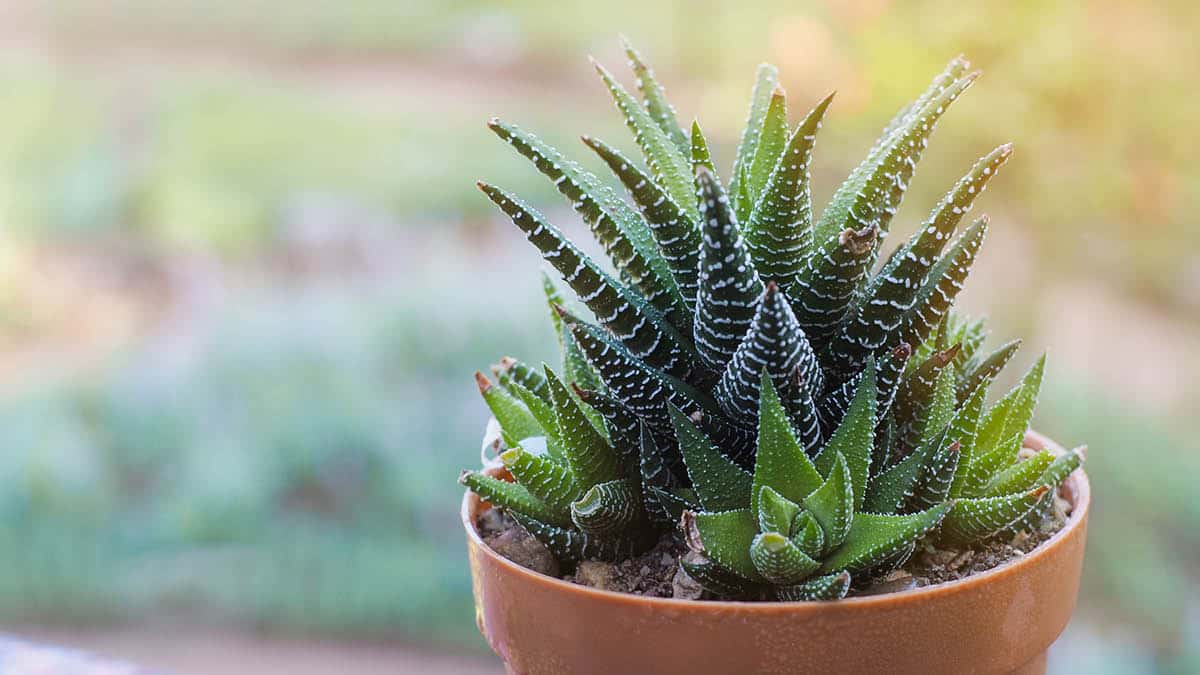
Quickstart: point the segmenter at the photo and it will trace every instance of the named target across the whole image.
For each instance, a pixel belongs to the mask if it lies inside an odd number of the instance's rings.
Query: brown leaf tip
[[[480,371],[476,371],[474,374],[475,380],[481,394],[487,393],[493,386],[490,380]]]
[[[931,358],[936,365],[940,367],[947,365],[955,358],[961,349],[962,345],[961,342],[955,344],[943,351],[935,353]]]
[[[857,231],[850,228],[842,231],[839,236],[839,244],[847,248],[850,253],[854,255],[862,255],[866,253],[872,248],[878,232],[878,228],[873,224]]]

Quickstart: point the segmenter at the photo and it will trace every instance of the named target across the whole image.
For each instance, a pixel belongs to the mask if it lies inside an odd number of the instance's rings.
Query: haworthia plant
[[[584,318],[545,277],[546,298],[563,353],[561,374],[506,356],[492,369],[496,382],[478,373],[479,390],[501,429],[503,470],[463,473],[462,482],[490,504],[504,509],[567,566],[585,559],[619,560],[646,550],[666,533],[677,532],[693,551],[680,566],[713,596],[810,600],[841,598],[861,580],[904,563],[922,540],[959,548],[1036,525],[1049,509],[1056,487],[1084,461],[1081,448],[1059,456],[1023,447],[1044,373],[1043,356],[1011,392],[989,405],[987,389],[1019,349],[1018,340],[985,351],[986,327],[951,312],[990,225],[984,216],[964,225],[964,217],[1013,151],[1006,143],[981,157],[873,274],[882,243],[937,122],[979,76],[956,58],[913,103],[896,116],[818,217],[813,212],[809,167],[833,95],[821,99],[793,126],[776,68],[759,66],[746,124],[726,183],[698,122],[682,127],[664,88],[640,52],[624,44],[641,99],[600,64],[596,69],[642,154],[638,160],[589,135],[582,140],[629,194],[629,204],[603,179],[524,129],[495,118],[488,126],[550,179],[587,225],[611,264],[599,265],[532,207],[501,188],[482,182],[478,186],[510,218],[589,311]]]

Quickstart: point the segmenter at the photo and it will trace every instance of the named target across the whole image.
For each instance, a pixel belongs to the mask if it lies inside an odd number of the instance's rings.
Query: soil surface
[[[678,560],[689,552],[680,538],[673,533],[665,534],[653,548],[639,556],[616,563],[592,560],[581,561],[573,572],[563,575],[551,553],[510,517],[498,509],[490,509],[479,516],[477,526],[484,541],[499,554],[529,569],[585,586],[652,597],[668,597],[698,599],[705,594],[702,589],[679,568]],[[902,591],[965,578],[992,569],[1029,553],[1050,538],[1064,526],[1070,514],[1071,504],[1057,490],[1050,508],[1036,527],[1015,532],[992,541],[966,548],[940,548],[927,541],[898,569],[851,590],[850,596],[871,595]]]
[[[647,552],[635,557],[615,564],[595,561],[584,561],[578,565],[574,574],[563,577],[568,581],[601,589],[653,597],[676,597],[676,576],[679,569],[678,560],[687,551],[677,537],[665,536]]]

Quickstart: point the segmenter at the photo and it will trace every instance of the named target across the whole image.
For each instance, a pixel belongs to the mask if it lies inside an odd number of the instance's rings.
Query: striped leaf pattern
[[[1001,144],[974,164],[873,274],[883,241],[937,123],[977,77],[963,58],[954,59],[917,99],[896,115],[819,215],[814,217],[810,171],[816,136],[833,98],[825,97],[794,127],[775,67],[760,66],[727,184],[718,179],[718,163],[698,121],[683,128],[663,86],[639,51],[624,43],[637,88],[628,90],[598,63],[596,69],[641,152],[636,160],[592,136],[582,137],[628,194],[631,204],[598,177],[515,124],[492,120],[489,128],[533,163],[571,203],[613,266],[602,267],[527,204],[491,184],[478,184],[561,276],[594,319],[576,317],[547,277],[542,282],[563,353],[562,375],[506,357],[492,370],[500,385],[477,373],[480,391],[500,428],[487,472],[464,472],[461,482],[512,517],[567,567],[586,559],[619,561],[651,548],[667,530],[680,529],[690,551],[680,568],[713,596],[741,599],[821,600],[845,597],[852,582],[902,566],[926,538],[960,547],[1042,525],[1055,491],[1083,461],[1082,449],[1058,457],[1021,450],[1040,390],[1045,359],[1036,361],[1020,384],[985,411],[989,385],[1016,355],[1019,340],[989,350],[986,325],[951,313],[987,232],[986,216],[961,229],[959,225],[1013,151]]]
[[[832,94],[819,103],[793,133],[766,182],[761,198],[756,201],[747,222],[745,237],[752,258],[763,280],[776,282],[786,290],[791,287],[802,273],[812,248],[812,212],[809,167],[811,163],[816,134],[826,111],[832,100]]]
[[[699,290],[697,298],[693,332],[696,349],[706,367],[718,372],[725,367],[742,341],[754,317],[756,305],[763,294],[763,285],[750,259],[737,225],[737,221],[724,189],[709,170],[702,166],[696,172],[702,223],[703,241],[700,258]]]

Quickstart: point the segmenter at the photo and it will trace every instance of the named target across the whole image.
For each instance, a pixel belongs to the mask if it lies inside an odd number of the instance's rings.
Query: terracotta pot
[[[461,512],[466,527],[478,627],[509,672],[521,675],[624,674],[684,675],[769,673],[999,674],[1033,675],[1046,672],[1046,651],[1067,625],[1075,605],[1083,560],[1090,495],[1088,480],[1081,469],[1066,480],[1066,493],[1075,508],[1066,526],[1030,554],[970,578],[898,593],[825,602],[760,603],[674,600],[595,590],[529,571],[496,554],[482,541],[473,524],[485,505],[468,492]],[[1027,447],[1062,449],[1033,432],[1026,439]]]

